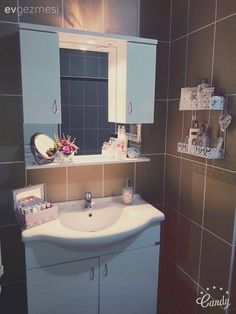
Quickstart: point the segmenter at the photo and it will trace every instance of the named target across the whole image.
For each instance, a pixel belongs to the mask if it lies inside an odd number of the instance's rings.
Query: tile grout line
[[[11,97],[22,97],[22,94],[0,94],[0,96]]]
[[[103,163],[102,168],[102,197],[106,196],[105,195],[105,166]]]
[[[64,0],[61,0],[62,10],[61,17],[62,21],[61,19],[62,27],[63,29],[65,26],[64,10]]]
[[[136,185],[137,175],[137,164],[138,163],[134,162],[134,193],[137,193],[136,189],[137,183]]]
[[[170,43],[171,36],[172,18],[172,0],[171,0],[170,7],[170,16],[169,35],[169,39],[168,56],[168,60],[167,79],[167,98],[166,102],[167,102],[166,108],[165,135],[164,153],[163,168],[164,166],[163,177],[163,194],[162,192],[163,206],[165,202],[165,191],[166,173],[166,159],[167,141],[167,135],[168,117],[168,112],[169,104],[168,100],[169,92],[170,71],[170,63],[171,45],[171,41]]]
[[[141,22],[140,24],[141,17],[140,15],[141,13],[141,9],[140,4],[141,6],[141,0],[138,0],[138,10],[137,14],[138,18],[137,33],[140,38],[140,26]]]
[[[2,161],[1,160],[0,165],[15,164],[21,164],[26,162],[23,160],[21,161]]]
[[[167,204],[166,205],[166,209],[176,213],[177,214],[181,216],[187,220],[192,223],[199,228],[204,230],[220,240],[229,246],[232,246],[232,244],[228,242],[224,239],[218,235],[206,228],[201,226],[201,225],[196,222],[176,209],[173,208]]]
[[[230,267],[228,281],[228,289],[227,289],[229,292],[229,300],[231,297],[232,293],[231,289],[232,290],[233,277],[234,269],[235,259],[235,254],[236,250],[235,246],[236,242],[236,210],[235,208],[234,223],[233,237],[231,253],[230,263]],[[227,312],[226,314],[229,312],[227,310]]]
[[[191,35],[206,28],[218,23],[232,17],[236,15],[236,13],[232,13],[234,14],[231,14],[227,16],[217,20],[204,26],[192,31],[181,36],[172,40],[171,43],[172,43],[179,40],[184,38],[189,35]]]
[[[236,174],[236,170],[232,170],[225,168],[219,167],[214,165],[208,164],[207,166],[212,168],[227,172],[229,173]],[[205,165],[205,162],[201,162],[196,160],[189,159],[185,157],[182,157],[183,160],[190,161],[197,164],[204,165]],[[168,153],[166,153],[166,155],[176,158],[180,159],[181,158],[180,156]]]
[[[68,168],[67,163],[65,169],[65,173],[66,179],[65,177],[66,181],[66,201],[70,200],[69,199],[69,187],[68,172]]]

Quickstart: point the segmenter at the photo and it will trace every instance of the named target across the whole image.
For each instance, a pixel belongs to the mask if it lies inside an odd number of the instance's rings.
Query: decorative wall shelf
[[[224,103],[219,103],[214,101],[215,97],[212,97],[209,101],[209,103],[202,103],[195,101],[190,102],[186,102],[180,101],[179,106],[179,110],[223,110],[224,106]]]
[[[194,145],[190,145],[185,143],[179,142],[177,145],[177,152],[188,154],[196,156],[201,157],[208,159],[220,159],[224,158],[224,149],[222,148],[215,148],[200,146]]]
[[[66,167],[80,166],[93,165],[115,164],[128,163],[133,163],[146,162],[150,161],[150,158],[145,157],[133,158],[126,158],[121,160],[104,158],[102,155],[87,155],[85,156],[76,156],[74,157],[72,162],[61,163],[53,162],[49,164],[44,165],[32,164],[27,164],[26,166],[26,170],[43,169],[55,168]]]
[[[229,125],[231,117],[224,116],[222,112],[223,121],[219,120],[220,126],[222,131],[220,135],[218,147],[208,147],[210,140],[209,130],[209,126],[202,124],[200,129],[199,124],[196,118],[196,110],[218,110],[223,111],[225,103],[225,97],[221,96],[214,96],[214,92],[215,88],[204,82],[196,87],[187,87],[181,89],[181,96],[179,106],[179,110],[192,110],[192,122],[193,120],[192,127],[189,129],[189,133],[186,137],[186,142],[179,142],[177,145],[177,152],[182,153],[188,154],[209,159],[220,159],[224,158],[226,133],[225,131],[228,125],[223,130],[222,128],[229,118],[230,117]],[[205,145],[198,145],[202,142]]]

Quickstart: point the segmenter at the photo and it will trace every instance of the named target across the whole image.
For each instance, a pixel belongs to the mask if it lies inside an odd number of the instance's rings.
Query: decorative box
[[[45,201],[45,184],[41,184],[39,185],[35,185],[20,189],[13,190],[13,201],[16,218],[22,229],[28,229],[42,224],[56,219],[58,218],[58,208],[57,206]]]

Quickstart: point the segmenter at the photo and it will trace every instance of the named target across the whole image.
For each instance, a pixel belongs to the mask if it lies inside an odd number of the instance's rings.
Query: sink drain
[[[92,217],[92,213],[89,213],[88,216],[91,217]]]

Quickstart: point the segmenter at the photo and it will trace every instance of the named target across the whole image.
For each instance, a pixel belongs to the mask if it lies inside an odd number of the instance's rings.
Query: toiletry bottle
[[[119,139],[122,149],[122,159],[125,159],[127,156],[127,150],[128,142],[126,133],[125,126],[122,126],[121,130],[120,139]]]
[[[123,203],[127,205],[131,204],[133,200],[133,196],[134,192],[133,188],[131,184],[131,180],[128,178],[127,177],[125,186],[122,190],[122,199]]]

